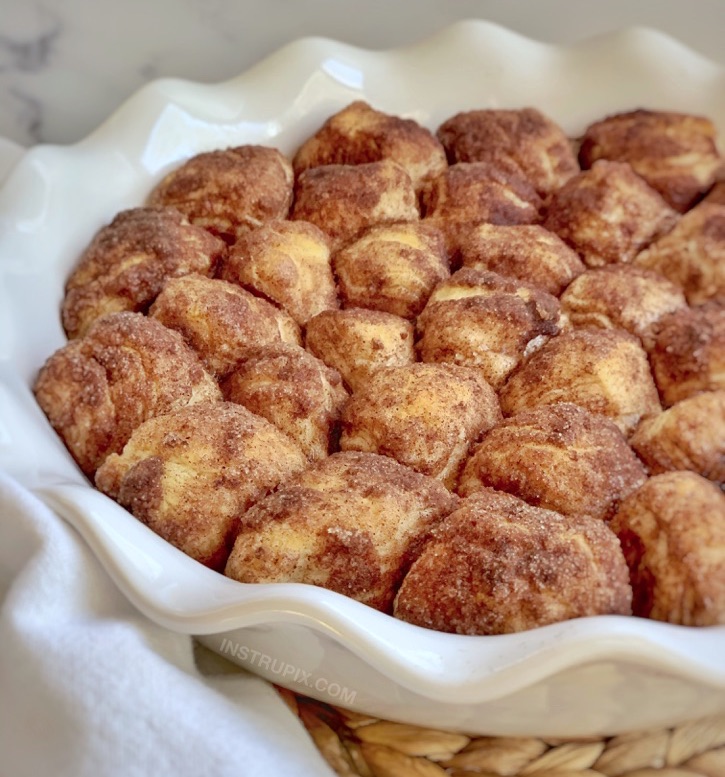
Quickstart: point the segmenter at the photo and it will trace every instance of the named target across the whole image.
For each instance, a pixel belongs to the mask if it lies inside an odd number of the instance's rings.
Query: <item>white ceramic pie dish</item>
[[[0,466],[40,496],[77,529],[130,600],[150,618],[174,630],[197,635],[206,645],[282,686],[384,718],[480,733],[571,737],[614,733],[670,724],[725,711],[725,626],[695,629],[623,617],[596,617],[571,621],[520,634],[491,637],[467,637],[431,632],[396,620],[332,592],[305,585],[243,585],[208,570],[180,553],[95,489],[82,476],[35,403],[30,388],[42,361],[65,341],[58,316],[65,278],[92,234],[122,208],[138,205],[166,170],[198,151],[250,142],[274,145],[289,153],[331,113],[360,96],[382,110],[414,118],[432,128],[457,111],[470,108],[537,106],[575,136],[592,120],[613,112],[642,106],[704,113],[714,120],[725,138],[725,70],[656,32],[633,28],[567,48],[544,45],[485,22],[464,22],[410,48],[374,53],[324,39],[305,39],[288,46],[240,77],[215,86],[165,79],[144,87],[89,137],[74,146],[38,146],[14,162],[0,193]]]

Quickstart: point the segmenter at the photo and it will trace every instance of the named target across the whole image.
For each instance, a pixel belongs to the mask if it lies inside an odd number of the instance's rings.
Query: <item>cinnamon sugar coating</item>
[[[713,185],[716,173],[722,162],[716,144],[716,129],[712,121],[704,117],[674,112],[639,109],[609,116],[592,124],[587,128],[581,141],[579,158],[583,167],[589,167],[597,160],[603,158],[627,163],[678,212],[685,212]]]
[[[417,221],[419,217],[416,194],[410,177],[404,168],[390,159],[358,165],[327,165],[306,169],[296,179],[291,219],[311,222],[327,234],[332,250],[336,250],[354,238],[365,229],[373,225],[405,221]]]
[[[561,403],[522,412],[501,422],[488,431],[472,453],[461,476],[457,492],[462,496],[468,496],[487,486],[518,496],[532,505],[558,511],[565,515],[585,514],[604,520],[611,518],[620,501],[647,480],[645,469],[615,424],[572,403]]]
[[[406,318],[414,318],[423,308],[436,284],[450,275],[443,236],[439,230],[424,222],[410,222],[371,227],[356,240],[335,253],[332,263],[345,307],[357,307],[384,311]]]
[[[109,456],[96,474],[96,487],[116,500],[160,536],[196,560],[220,572],[224,567],[245,510],[271,489],[305,467],[308,461],[297,445],[268,422],[235,403],[215,402],[198,404],[151,419],[136,429],[121,453]]]
[[[687,626],[705,626],[725,623],[725,565],[722,560],[725,554],[725,495],[711,482],[692,472],[670,472],[652,477],[638,490],[624,500],[610,525],[619,537],[630,571],[633,594],[633,611],[635,615]]]
[[[560,298],[562,311],[573,327],[618,328],[626,330],[640,339],[647,351],[654,343],[653,330],[662,317],[687,305],[685,298],[680,288],[662,275],[631,265],[617,264],[588,270],[572,281]]]
[[[437,286],[417,321],[417,327],[420,334],[417,347],[422,362],[450,363],[477,368],[491,385],[498,390],[509,375],[526,355],[559,331],[560,313],[558,300],[540,289],[513,278],[506,278],[490,271],[463,268]]]
[[[348,396],[339,373],[302,348],[294,345],[281,344],[274,346],[267,346],[248,353],[246,359],[223,382],[221,388],[226,399],[243,405],[256,414],[265,418],[296,441],[308,458],[318,460],[332,452],[339,436],[339,418]]]
[[[721,178],[712,188],[708,193],[703,202],[720,204],[721,205],[725,205],[725,160],[720,169],[719,174]]]
[[[431,132],[413,120],[383,113],[361,100],[356,100],[328,118],[321,128],[302,144],[293,158],[293,167],[297,175],[308,168],[331,164],[354,165],[390,159],[401,165],[408,173],[417,190],[423,181],[445,169],[447,163],[445,152],[441,144]]]
[[[566,286],[586,268],[577,253],[555,234],[539,225],[511,225],[479,224],[461,235],[455,260],[465,267],[490,270],[505,276],[510,276],[536,286],[552,295],[559,296]]]
[[[539,195],[545,198],[563,185],[568,179],[579,171],[579,165],[570,143],[562,129],[537,109],[527,107],[513,110],[492,109],[475,110],[459,113],[445,121],[439,128],[437,134],[445,149],[450,163],[467,162],[487,162],[494,166],[513,166],[520,171],[521,177],[529,181]]]
[[[389,313],[358,308],[350,308],[343,310],[322,312],[308,322],[305,335],[305,347],[326,364],[339,372],[350,390],[355,392],[378,368],[410,364],[415,361],[413,324],[407,320]]]
[[[395,600],[394,616],[417,625],[445,632],[485,635],[513,633],[577,617],[605,614],[631,614],[631,592],[626,564],[617,538],[603,521],[580,515],[563,516],[556,512],[532,506],[513,496],[489,489],[484,489],[462,502],[460,507],[441,522],[404,579]]]
[[[218,273],[218,277],[240,285],[252,292],[271,301],[283,309],[301,326],[320,311],[340,307],[331,268],[329,243],[325,234],[318,227],[303,221],[278,220],[269,222],[243,235],[230,250]]]
[[[603,415],[611,419],[625,435],[629,435],[641,419],[656,415],[662,409],[645,352],[636,338],[623,330],[582,329],[565,332],[547,342],[512,374],[499,394],[504,415],[512,415],[537,407],[567,402],[580,405],[593,413]]]
[[[453,488],[470,447],[483,433],[502,418],[497,395],[477,370],[451,365],[416,364],[380,369],[354,393],[343,410],[340,449],[371,452],[389,456],[419,472],[441,480],[447,487]]]
[[[136,427],[148,419],[200,402],[222,399],[217,383],[206,371],[197,356],[178,334],[139,313],[123,312],[108,315],[96,321],[84,336],[73,340],[50,356],[35,379],[34,392],[38,403],[84,473],[91,477],[108,455],[121,450]]]
[[[576,175],[553,195],[542,225],[557,234],[576,251],[587,266],[596,267],[619,262],[630,263],[641,250],[673,227],[677,219],[677,213],[625,163],[599,160],[591,168]]]
[[[193,225],[176,209],[161,207],[137,207],[120,212],[94,235],[67,282],[62,309],[63,326],[69,338],[82,336],[93,322],[105,314],[124,311],[144,312],[159,293],[166,279],[194,272],[211,276],[227,248],[224,243],[201,228]]]
[[[389,458],[368,453],[344,452],[335,454],[311,466],[251,508],[242,518],[242,526],[225,570],[228,576],[243,582],[298,582],[318,585],[346,595],[380,610],[389,611],[398,585],[433,527],[458,504],[458,499],[437,481],[415,472]]]
[[[278,149],[257,145],[245,145],[197,154],[167,174],[152,191],[147,204],[173,206],[185,214],[192,223],[202,227],[231,244],[249,230],[259,226],[267,221],[287,217],[292,200],[294,175],[290,161]]]
[[[650,474],[659,474],[667,471],[690,470],[716,483],[722,488],[725,484],[725,389],[700,393],[679,401],[656,417],[641,422],[630,440],[630,444],[647,466]]]
[[[285,342],[295,344],[300,344],[299,327],[287,313],[236,285],[220,279],[211,279],[193,274],[168,281],[150,309],[150,315],[168,327],[179,332],[200,356],[205,365],[215,376],[222,378],[243,360],[248,351],[257,347]]]

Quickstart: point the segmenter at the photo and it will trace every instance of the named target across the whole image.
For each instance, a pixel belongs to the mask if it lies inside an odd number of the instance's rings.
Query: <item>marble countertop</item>
[[[121,5],[115,0],[0,0],[0,136],[25,146],[41,143],[71,143],[83,138],[131,94],[149,80],[169,76],[212,82],[232,78],[287,42],[303,36],[319,35],[374,49],[410,44],[459,19],[484,18],[546,42],[569,43],[631,25],[652,27],[669,34],[708,57],[725,63],[723,0],[471,0],[193,0],[129,0]]]

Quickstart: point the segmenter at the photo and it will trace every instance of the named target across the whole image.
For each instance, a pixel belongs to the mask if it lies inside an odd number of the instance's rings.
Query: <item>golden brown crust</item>
[[[283,308],[302,327],[310,318],[323,310],[339,308],[339,302],[330,262],[330,251],[327,237],[319,228],[307,222],[278,220],[269,222],[243,235],[230,250],[218,273],[218,277],[237,284]]]
[[[246,145],[197,154],[165,176],[148,197],[149,205],[170,205],[184,213],[191,222],[206,229],[231,244],[248,231],[268,221],[287,217],[292,200],[294,175],[290,161],[278,149],[257,145]]]
[[[560,313],[558,300],[540,289],[513,278],[508,278],[489,271],[470,268],[463,268],[437,286],[417,321],[420,337],[416,347],[423,362],[452,363],[479,369],[488,382],[496,389],[502,386],[507,377],[526,355],[559,331]]]
[[[431,132],[413,120],[383,113],[361,100],[356,100],[328,118],[321,128],[302,144],[293,159],[293,167],[297,175],[307,168],[333,164],[353,165],[390,159],[401,165],[408,173],[417,190],[426,178],[437,174],[447,166],[444,148]]]
[[[461,476],[457,493],[466,497],[487,486],[515,495],[533,505],[557,511],[565,515],[587,514],[595,518],[607,520],[612,516],[620,501],[645,481],[646,472],[615,424],[574,404],[562,403],[522,412],[503,421],[488,431],[473,451]]]
[[[637,491],[625,499],[610,525],[619,537],[630,571],[633,593],[633,610],[635,615],[688,626],[704,626],[725,623],[725,566],[722,561],[725,553],[725,496],[714,484],[692,472],[670,472],[652,477]]]
[[[389,611],[398,585],[434,525],[455,508],[459,500],[437,481],[414,472],[389,458],[367,453],[346,452],[335,454],[313,465],[258,503],[242,517],[242,526],[225,571],[228,576],[243,582],[298,582],[316,584],[344,594],[383,611]]]
[[[662,317],[676,310],[686,307],[686,300],[680,288],[660,274],[631,265],[617,264],[588,270],[572,281],[560,298],[562,312],[573,327],[620,328],[625,330],[639,338],[647,351],[654,343],[653,330]]]
[[[653,374],[663,403],[666,407],[701,392],[725,389],[725,303],[711,302],[696,308],[686,308],[675,312],[663,318],[657,328],[654,347],[650,353]]]
[[[630,444],[647,466],[651,474],[658,474],[669,471],[682,470],[693,471],[723,487],[725,483],[725,390],[700,393],[680,401],[656,417],[642,422],[630,439]]]
[[[569,402],[580,405],[593,413],[609,417],[625,435],[631,433],[641,419],[656,415],[661,409],[656,389],[645,353],[637,339],[623,330],[581,329],[564,332],[547,342],[513,373],[500,393],[501,404],[504,414],[511,415],[540,406]]]
[[[415,364],[406,366],[381,369],[353,394],[343,412],[342,421],[341,449],[363,451],[389,456],[419,472],[439,479],[449,488],[454,488],[461,467],[473,442],[485,431],[501,419],[501,412],[496,394],[478,370],[450,365]]]
[[[713,200],[703,202],[682,216],[671,232],[658,239],[636,257],[635,264],[659,272],[682,289],[690,305],[697,305],[712,299],[725,300],[725,203],[719,204]]]
[[[723,205],[725,205],[725,162],[721,165],[720,175],[723,179],[716,183],[705,197],[704,202],[713,203]]]
[[[248,353],[245,361],[234,370],[221,385],[226,399],[243,405],[252,412],[265,418],[296,441],[308,458],[318,460],[331,453],[338,440],[340,414],[348,396],[339,373],[300,347],[281,344],[277,346],[268,346]]]
[[[563,516],[558,513],[529,505],[516,497],[489,489],[484,489],[466,500],[434,530],[433,536],[404,579],[395,601],[394,616],[412,623],[445,632],[486,635],[518,632],[571,618],[603,614],[631,614],[631,594],[627,568],[617,538],[602,521],[586,516]]]
[[[198,354],[210,372],[222,379],[242,361],[249,350],[262,346],[281,343],[301,344],[299,328],[287,313],[236,285],[220,279],[209,279],[199,275],[193,274],[168,281],[150,309],[150,315],[168,327],[179,332]]]
[[[378,368],[410,364],[415,361],[414,344],[414,331],[412,323],[398,316],[388,313],[357,308],[350,308],[343,310],[322,312],[309,321],[306,329],[305,346],[326,364],[339,372],[350,390],[355,392]]]
[[[225,402],[199,404],[151,419],[136,429],[121,453],[110,456],[96,473],[96,485],[170,543],[201,563],[221,571],[230,552],[243,512],[278,484],[306,467],[307,459],[295,443],[271,424],[237,404]]]
[[[587,266],[596,267],[619,262],[630,263],[641,250],[673,227],[677,219],[677,213],[625,163],[599,160],[591,168],[571,178],[552,198],[542,225],[557,234],[578,253]]]
[[[423,221],[371,227],[357,239],[334,254],[333,267],[345,307],[357,307],[384,311],[406,318],[414,318],[422,309],[436,284],[450,275],[443,236],[439,230]]]
[[[640,109],[607,117],[588,126],[581,141],[579,158],[583,167],[590,167],[597,160],[603,158],[627,163],[677,211],[684,212],[712,186],[717,171],[722,161],[716,147],[716,129],[712,121],[703,117],[675,112],[644,110]]]
[[[98,231],[84,252],[67,282],[62,311],[63,326],[69,338],[82,337],[94,320],[106,314],[121,311],[144,312],[159,293],[166,279],[194,272],[211,276],[226,250],[225,244],[201,228],[190,224],[180,212],[172,208],[154,207],[139,207],[119,212],[113,220]]]
[[[521,176],[532,184],[541,197],[545,197],[560,188],[568,179],[579,171],[579,165],[570,143],[563,130],[550,119],[534,108],[528,107],[514,110],[487,109],[462,112],[450,118],[439,127],[437,134],[445,149],[450,163],[465,162],[487,162],[495,166],[508,166],[512,164],[520,171]]]
[[[219,388],[195,354],[178,334],[139,313],[124,312],[107,315],[95,322],[84,337],[72,341],[51,355],[38,374],[33,388],[37,401],[85,474],[91,476],[109,454],[120,451],[135,428],[148,419],[197,402],[221,399]]]
[[[577,253],[555,234],[539,225],[505,225],[481,224],[462,234],[457,255],[454,260],[463,266],[478,269],[486,269],[530,283],[557,297],[570,282],[586,269]]]
[[[371,225],[410,221],[417,221],[419,217],[416,194],[410,177],[403,167],[390,160],[357,165],[327,165],[311,168],[302,172],[296,179],[294,203],[290,218],[311,222],[328,234],[332,251],[339,249]]]

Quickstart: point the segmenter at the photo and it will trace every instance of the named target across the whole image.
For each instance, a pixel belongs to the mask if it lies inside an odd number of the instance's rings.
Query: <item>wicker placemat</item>
[[[337,774],[346,777],[458,777],[475,775],[486,777],[514,777],[521,775],[542,777],[725,777],[725,715],[706,718],[676,727],[603,738],[586,738],[569,741],[548,739],[501,737],[477,737],[395,723],[361,715],[278,688],[281,695],[303,723],[322,755]]]

